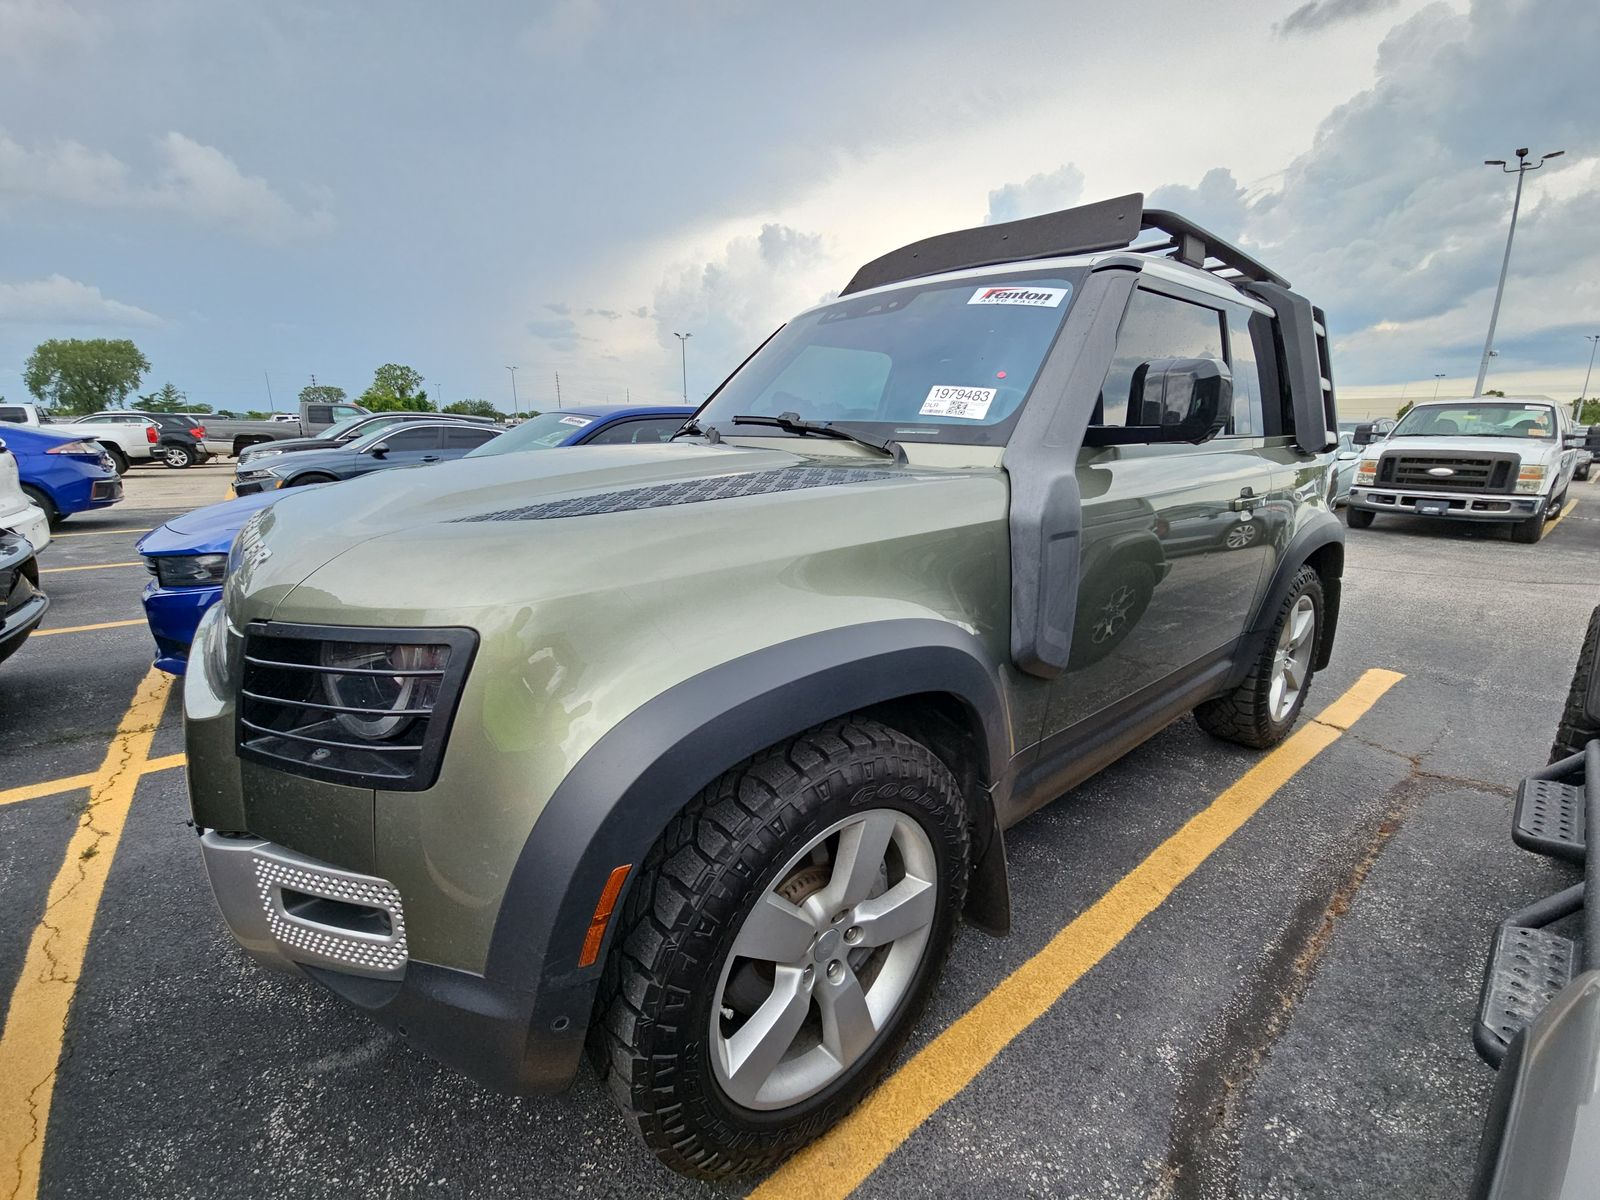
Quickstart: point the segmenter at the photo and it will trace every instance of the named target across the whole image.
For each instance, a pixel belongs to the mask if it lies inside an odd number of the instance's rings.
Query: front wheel
[[[1324,609],[1324,596],[1320,577],[1314,568],[1303,565],[1294,578],[1263,647],[1245,680],[1229,694],[1203,703],[1195,711],[1196,720],[1209,734],[1253,748],[1266,749],[1284,740],[1299,714],[1311,682]]]
[[[1518,522],[1512,526],[1512,537],[1515,542],[1522,544],[1537,544],[1542,538],[1547,519],[1543,513]]]
[[[1365,529],[1372,526],[1375,514],[1369,510],[1359,509],[1348,507],[1346,514],[1347,526],[1354,529]]]
[[[610,955],[590,1048],[618,1103],[658,1158],[680,1172],[705,1179],[758,1171],[773,1165],[841,1118],[887,1071],[940,972],[963,903],[969,837],[965,806],[951,771],[927,747],[873,720],[833,721],[756,756],[710,785],[676,817],[647,858],[629,897],[617,946]]]
[[[196,457],[194,453],[188,446],[181,444],[170,444],[161,448],[160,454],[161,460],[166,467],[174,469],[185,469],[192,465]]]

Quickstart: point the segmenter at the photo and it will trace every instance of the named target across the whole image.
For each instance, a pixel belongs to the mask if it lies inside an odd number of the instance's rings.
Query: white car
[[[157,424],[138,412],[108,411],[65,421],[46,420],[34,404],[0,404],[0,434],[6,422],[42,428],[50,432],[95,441],[107,450],[119,475],[125,473],[131,463],[144,463],[154,461],[159,451],[160,432]]]
[[[1379,513],[1510,524],[1515,541],[1532,544],[1541,538],[1545,524],[1560,513],[1578,466],[1577,437],[1565,407],[1541,398],[1478,398],[1416,404],[1381,442],[1364,447],[1349,498],[1348,524],[1353,528],[1368,528]]]
[[[0,424],[0,529],[20,534],[28,540],[37,554],[50,544],[51,537],[47,515],[22,492],[16,458],[4,447],[3,428]]]

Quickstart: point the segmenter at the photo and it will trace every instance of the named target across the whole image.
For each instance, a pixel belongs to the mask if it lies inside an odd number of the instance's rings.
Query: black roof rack
[[[1287,289],[1289,282],[1225,239],[1168,210],[1145,209],[1142,193],[1131,194],[1031,218],[951,232],[915,242],[873,260],[860,268],[841,294],[845,295],[909,279],[977,267],[1119,249],[1171,258],[1231,282],[1271,283]],[[1154,231],[1165,238],[1136,244],[1144,231]]]

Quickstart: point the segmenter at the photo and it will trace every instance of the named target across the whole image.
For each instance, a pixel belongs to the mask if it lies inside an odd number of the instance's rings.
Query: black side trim
[[[823,632],[758,651],[693,677],[647,702],[600,739],[567,775],[538,818],[515,867],[501,905],[484,974],[496,988],[537,995],[529,1027],[535,1035],[558,1024],[581,1039],[610,940],[593,968],[576,967],[597,899],[613,867],[639,863],[674,814],[700,788],[757,751],[834,716],[919,693],[947,693],[959,698],[983,733],[980,783],[987,784],[1012,756],[1008,717],[990,654],[975,637],[948,621],[906,618]]]

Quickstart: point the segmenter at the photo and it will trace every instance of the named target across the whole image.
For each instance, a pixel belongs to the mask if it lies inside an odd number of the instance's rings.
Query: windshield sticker
[[[931,388],[919,411],[919,415],[953,417],[971,420],[983,420],[997,394],[997,389],[986,388],[937,385]]]
[[[583,427],[592,423],[592,419],[576,416],[565,416],[560,418],[558,423],[571,426]]]
[[[1069,288],[1035,287],[1011,285],[979,288],[968,301],[969,305],[1003,304],[1042,307],[1058,307],[1069,294]]]

